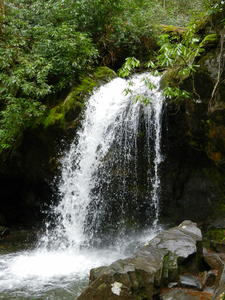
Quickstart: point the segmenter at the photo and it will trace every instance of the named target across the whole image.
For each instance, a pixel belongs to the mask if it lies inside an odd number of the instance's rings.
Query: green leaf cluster
[[[197,70],[198,66],[195,62],[197,57],[201,55],[205,51],[204,47],[204,43],[200,43],[200,38],[195,32],[195,26],[190,26],[181,38],[177,36],[172,36],[168,34],[164,34],[159,37],[159,44],[161,47],[159,51],[159,55],[157,57],[157,66],[161,66],[161,69],[172,68],[175,70],[177,78],[183,79],[189,76],[193,72]]]
[[[128,77],[134,70],[136,68],[140,66],[140,61],[134,57],[130,57],[126,58],[125,62],[121,68],[122,69],[119,69],[118,73],[120,77]]]
[[[192,95],[188,92],[177,87],[171,87],[167,86],[169,87],[164,88],[163,93],[166,98],[171,99],[176,102],[180,100],[189,99],[191,96]]]
[[[7,3],[4,19],[3,35],[0,41],[0,105],[1,109],[0,116],[0,151],[11,147],[21,135],[26,128],[34,125],[35,120],[38,120],[44,113],[48,95],[56,94],[64,89],[69,87],[76,78],[90,67],[97,57],[97,51],[91,40],[86,34],[76,31],[76,25],[72,24],[70,16],[66,12],[68,10],[57,2],[55,7],[52,1],[22,1],[11,1]]]

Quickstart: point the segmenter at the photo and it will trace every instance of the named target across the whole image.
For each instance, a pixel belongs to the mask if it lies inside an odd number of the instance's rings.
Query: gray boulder
[[[124,300],[153,299],[154,295],[159,293],[159,289],[170,282],[179,280],[179,268],[183,261],[192,256],[197,254],[197,242],[202,240],[201,231],[197,228],[196,224],[190,221],[185,221],[176,227],[161,232],[146,245],[136,252],[133,257],[117,261],[106,267],[102,267],[91,270],[90,275],[90,286],[77,298],[80,300],[101,300],[105,299],[110,300]]]
[[[180,284],[183,288],[184,287],[190,288],[198,290],[202,290],[202,285],[200,281],[197,276],[194,276],[190,274],[186,274],[184,275],[180,275]]]

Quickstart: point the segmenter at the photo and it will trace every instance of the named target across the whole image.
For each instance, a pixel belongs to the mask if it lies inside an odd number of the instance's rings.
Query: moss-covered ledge
[[[45,129],[51,126],[56,126],[60,128],[65,129],[71,127],[76,127],[78,117],[85,102],[88,96],[90,96],[94,89],[98,87],[103,83],[106,83],[112,79],[116,77],[116,73],[111,69],[107,67],[97,67],[92,74],[81,79],[81,83],[77,86],[73,87],[71,91],[63,101],[57,105],[52,108],[48,110],[46,115],[41,122]]]

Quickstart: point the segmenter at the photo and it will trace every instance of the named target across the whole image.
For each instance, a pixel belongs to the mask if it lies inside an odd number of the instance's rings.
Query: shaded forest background
[[[147,61],[155,56],[158,46],[158,37],[162,31],[161,24],[167,25],[186,26],[190,20],[195,17],[199,19],[217,7],[218,1],[196,0],[149,1],[145,0],[82,0],[78,1],[70,0],[45,1],[41,0],[19,0],[7,1],[1,0],[0,9],[1,14],[0,25],[0,69],[0,152],[8,156],[20,142],[24,132],[27,128],[34,127],[43,122],[48,110],[55,105],[63,92],[67,91],[74,85],[80,82],[81,78],[86,75],[97,65],[106,65],[117,70],[128,56],[134,56],[143,61]]]

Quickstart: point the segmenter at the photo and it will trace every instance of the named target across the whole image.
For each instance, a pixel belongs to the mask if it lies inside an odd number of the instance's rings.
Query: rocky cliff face
[[[85,101],[92,91],[101,84],[108,81],[116,76],[114,71],[106,67],[99,67],[89,76],[82,79],[80,84],[76,85],[67,95],[62,97],[55,106],[48,109],[44,118],[37,125],[25,132],[16,148],[7,158],[0,156],[0,186],[1,194],[0,225],[5,225],[9,226],[18,225],[33,225],[39,223],[46,215],[49,205],[57,201],[56,179],[59,172],[60,163],[59,161],[63,151],[67,148],[71,140],[74,136],[78,126],[82,108],[85,104]]]
[[[199,28],[199,34],[211,34],[218,37],[214,41],[207,45],[201,56],[196,62],[199,66],[196,72],[182,82],[181,87],[186,90],[193,93],[191,99],[185,100],[179,105],[168,103],[167,110],[166,130],[164,132],[165,160],[162,170],[162,218],[169,220],[181,221],[184,217],[208,223],[211,219],[225,216],[225,188],[224,184],[225,174],[225,83],[225,48],[224,37],[225,33],[221,22],[224,18],[224,12],[217,15],[213,15]]]

